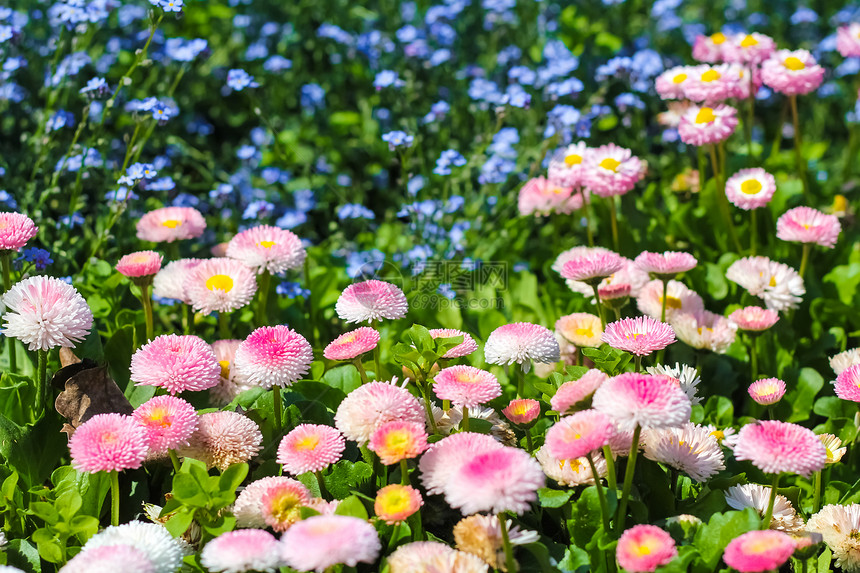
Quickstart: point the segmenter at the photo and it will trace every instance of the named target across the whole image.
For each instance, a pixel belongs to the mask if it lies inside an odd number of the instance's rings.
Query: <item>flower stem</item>
[[[589,452],[586,456],[590,467],[597,491],[600,506],[602,515],[604,529],[605,533],[610,531],[610,523],[607,503],[600,477],[593,461],[592,454]]]
[[[401,478],[401,485],[410,485],[408,466],[407,460],[405,458],[400,460]]]
[[[431,402],[429,396],[428,389],[425,388],[423,393],[424,395],[425,408],[427,416],[431,424],[433,434],[437,434],[438,430],[435,418],[433,414]]]
[[[635,373],[639,373],[641,369],[641,365],[642,357],[639,355],[634,355],[634,363]]]
[[[765,530],[769,529],[772,516],[779,483],[780,475],[778,472],[774,476],[766,513],[762,521],[761,529]]]
[[[757,337],[758,336],[750,336],[750,352],[751,374],[751,382],[755,382],[757,378],[758,372]]]
[[[521,364],[516,364],[514,367],[516,372],[517,378],[517,398],[524,398],[525,377],[525,373]]]
[[[588,199],[586,196],[584,187],[580,187],[579,190],[582,198],[583,204],[584,215],[586,220],[586,229],[588,245],[589,247],[593,247],[594,245],[593,233],[591,223],[590,209]]]
[[[822,471],[818,471],[814,472],[813,477],[813,501],[812,512],[813,514],[818,512],[820,506],[822,483]]]
[[[615,196],[611,196],[607,198],[609,205],[610,219],[613,248],[615,251],[619,251],[619,243],[617,219],[616,204]]]
[[[469,409],[465,404],[462,408],[462,414],[461,429],[464,431],[469,431]]]
[[[617,524],[617,532],[619,533],[624,530],[625,526],[627,505],[633,479],[638,451],[639,442],[641,431],[641,426],[637,425],[634,431],[631,446],[630,453],[628,458],[621,498],[618,509]]]
[[[378,344],[373,350],[373,354],[375,366],[374,379],[377,380],[382,380],[383,378],[381,364],[380,350]]]
[[[147,342],[152,340],[154,336],[153,315],[152,302],[149,293],[149,285],[140,285],[140,298],[144,311],[146,339]]]
[[[118,472],[113,470],[110,474],[111,500],[111,525],[115,526],[119,525],[119,511],[120,497]]]
[[[329,495],[328,491],[325,485],[324,479],[321,471],[315,471],[314,474],[316,478],[320,491],[320,496],[324,499],[328,499]]]
[[[802,153],[802,140],[798,112],[797,100],[796,95],[790,95],[789,99],[794,131],[794,142],[796,161],[798,173],[803,187],[803,193],[807,200],[811,200],[810,192],[806,175],[806,166],[803,160]]]
[[[282,429],[282,407],[283,405],[281,395],[280,386],[276,384],[272,386],[273,392],[273,405],[275,428],[279,433]]]
[[[266,313],[268,295],[270,289],[271,275],[268,271],[264,271],[259,278],[259,283],[256,319],[257,325],[258,327],[263,326],[267,323],[267,311]]]
[[[758,233],[757,226],[758,228],[757,221],[756,209],[750,209],[750,235],[751,255],[754,256],[756,255],[757,247],[757,235]]]
[[[662,306],[661,311],[661,322],[666,323],[666,311],[668,291],[668,279],[663,279],[663,292],[661,306]]]
[[[615,464],[611,449],[609,445],[603,447],[604,458],[605,458],[607,465],[607,484],[609,489],[613,491],[617,491],[617,486]]]
[[[48,397],[50,393],[47,381],[47,359],[48,351],[40,349],[37,352],[38,376],[38,395],[37,400],[43,407],[46,416],[49,407],[48,402]],[[37,411],[39,410],[38,403],[37,405]]]
[[[518,569],[517,564],[514,558],[512,545],[511,545],[507,529],[507,526],[504,513],[503,512],[498,514],[498,519],[502,536],[506,568],[508,573],[515,573]]]
[[[175,450],[173,449],[169,449],[168,452],[174,471],[178,473],[180,470],[181,465]]]
[[[597,307],[598,313],[601,323],[602,329],[605,330],[606,326],[605,318],[599,295],[597,283],[592,285],[594,291],[595,301]]]
[[[192,319],[191,309],[190,305],[186,304],[182,304],[182,322],[183,332],[185,335],[189,335],[191,331],[191,327]]]
[[[529,453],[533,453],[534,449],[533,439],[531,435],[531,429],[529,428],[525,428],[525,433],[527,448]]]
[[[799,272],[801,278],[803,279],[807,268],[812,245],[811,243],[804,243],[803,248],[801,262]]]
[[[230,338],[230,333],[229,318],[227,313],[223,312],[219,312],[218,317],[219,335],[222,339],[226,339]]]
[[[361,360],[361,356],[353,358],[353,362],[359,373],[361,380],[362,384],[367,384],[368,380],[366,372]]]
[[[0,256],[0,265],[2,265],[2,271],[4,292],[8,291],[12,286],[11,273],[11,250],[4,250]],[[9,357],[10,372],[15,373],[17,372],[17,364],[16,349],[13,337],[7,337],[7,341]]]
[[[717,196],[717,201],[725,222],[728,233],[737,252],[740,253],[742,249],[733,223],[722,177],[722,171],[720,167],[720,163],[717,157],[716,145],[712,144],[709,148],[710,155],[715,182],[715,192]]]

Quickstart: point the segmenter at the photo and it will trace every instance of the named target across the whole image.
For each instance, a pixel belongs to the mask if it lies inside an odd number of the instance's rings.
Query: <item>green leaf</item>
[[[39,552],[34,544],[25,539],[15,539],[10,541],[5,548],[7,559],[7,565],[14,566],[28,572],[37,573],[41,573],[42,570]]]
[[[32,536],[33,541],[35,541],[40,557],[50,563],[61,563],[64,559],[64,544],[54,538],[54,534],[46,528],[42,528],[35,531]]]
[[[368,519],[368,514],[362,501],[356,495],[351,495],[340,502],[335,510],[335,514],[340,515],[356,517],[366,520]]]
[[[227,468],[219,477],[219,488],[221,492],[228,492],[235,496],[236,490],[248,474],[249,470],[249,466],[245,463],[234,464]]]
[[[182,507],[168,519],[164,526],[173,536],[178,538],[187,531],[193,521],[196,509],[188,507]]]
[[[181,471],[174,476],[172,493],[174,498],[186,505],[196,507],[205,507],[209,500],[209,496],[206,487],[206,482],[202,482],[190,474]]]
[[[603,344],[600,348],[581,348],[583,354],[593,361],[597,368],[612,376],[621,372],[632,359],[632,355],[620,350],[611,348],[607,344]]]
[[[372,467],[364,461],[350,462],[346,460],[342,460],[334,465],[330,473],[324,476],[324,480],[326,487],[333,496],[338,499],[346,497],[350,494],[352,490],[357,489],[371,478],[373,474]]]
[[[81,496],[82,500],[81,513],[98,517],[101,513],[103,503],[110,489],[110,479],[106,472],[89,473],[76,471],[72,466],[60,466],[51,475],[51,482],[55,484],[55,489],[74,488]]]
[[[350,363],[346,365],[340,366],[331,369],[325,373],[321,380],[322,382],[331,387],[340,390],[345,396],[361,385],[361,380],[360,375],[356,367]]]
[[[542,488],[537,491],[538,495],[538,500],[541,507],[552,508],[558,508],[564,506],[569,500],[573,494],[573,490],[567,490],[563,491],[546,488]]]
[[[19,425],[33,424],[37,418],[33,406],[36,402],[36,386],[32,378],[25,376],[4,372],[0,378],[0,413]]]
[[[787,421],[796,423],[809,419],[810,415],[810,406],[814,401],[817,394],[824,387],[824,379],[817,371],[811,368],[805,367],[801,369],[797,387],[788,392],[784,402],[791,404],[793,409],[792,414]]]
[[[748,508],[742,511],[732,511],[714,514],[708,522],[700,528],[695,537],[693,545],[699,550],[702,560],[709,571],[715,570],[728,543],[733,539],[746,532],[758,529],[761,524],[761,519],[754,509]]]

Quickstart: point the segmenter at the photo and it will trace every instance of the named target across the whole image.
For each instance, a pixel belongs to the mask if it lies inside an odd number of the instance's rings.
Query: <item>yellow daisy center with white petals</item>
[[[228,275],[219,274],[211,277],[206,281],[206,288],[211,291],[218,290],[229,292],[234,287],[234,280]]]
[[[710,69],[701,74],[701,81],[706,82],[710,82],[719,80],[721,78],[721,74],[716,70]]]
[[[680,84],[684,82],[687,78],[688,77],[686,73],[679,73],[674,76],[673,80],[672,80],[674,84]]]
[[[799,71],[805,69],[805,65],[803,61],[796,57],[792,56],[784,59],[784,66],[790,70],[795,71]]]
[[[746,48],[752,47],[758,45],[759,42],[751,35],[746,35],[742,41],[741,40],[740,46]]]
[[[743,193],[750,195],[756,194],[761,191],[762,187],[761,183],[757,180],[751,179],[742,182],[740,188]]]
[[[716,116],[712,108],[708,107],[702,107],[698,112],[695,119],[695,123],[699,124],[706,123],[710,123],[716,120]]]
[[[162,222],[162,226],[172,229],[174,229],[182,225],[182,221],[177,219],[169,219]]]
[[[573,166],[581,164],[583,160],[582,156],[577,154],[570,154],[564,157],[565,164],[569,167],[573,167]]]
[[[607,157],[600,162],[599,166],[603,168],[611,171],[616,172],[618,167],[620,166],[621,162],[611,157]]]

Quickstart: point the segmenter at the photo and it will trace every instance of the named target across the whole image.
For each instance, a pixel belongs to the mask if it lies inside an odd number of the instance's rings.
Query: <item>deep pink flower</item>
[[[438,398],[444,400],[450,400],[453,405],[471,407],[488,402],[501,395],[502,391],[500,384],[492,373],[471,366],[461,365],[456,365],[441,370],[434,378],[433,390]]]
[[[376,348],[380,339],[380,333],[371,327],[359,327],[359,328],[343,334],[339,336],[326,347],[323,354],[326,359],[333,360],[351,360],[359,356]]]
[[[420,477],[422,484],[430,494],[438,494],[443,492],[446,485],[457,468],[463,463],[481,453],[504,447],[490,435],[468,432],[459,432],[432,444],[419,460]]]
[[[624,531],[619,539],[616,549],[616,555],[619,565],[624,569],[632,573],[651,573],[661,566],[666,565],[678,555],[674,540],[667,532],[656,526],[643,524],[634,526]]]
[[[267,389],[274,385],[283,386],[290,386],[309,372],[314,353],[309,342],[301,335],[285,325],[260,327],[251,333],[237,349],[234,362],[235,366],[249,384],[255,384]]]
[[[137,350],[131,358],[131,380],[137,385],[149,385],[163,388],[173,395],[186,391],[201,391],[217,385],[220,380],[221,367],[210,345],[196,335],[160,335]]]
[[[145,431],[150,452],[150,456],[158,456],[167,454],[168,450],[175,449],[188,444],[189,439],[196,429],[198,420],[197,412],[191,404],[180,398],[172,396],[156,396],[135,409],[132,416],[135,420]]]
[[[842,399],[860,403],[860,365],[852,365],[841,372],[834,383],[836,395]]]
[[[148,449],[145,432],[132,417],[114,413],[93,416],[76,429],[69,442],[69,447],[73,466],[80,471],[90,473],[119,471],[139,468],[146,457]]]
[[[771,474],[794,473],[807,477],[812,473],[823,468],[826,461],[826,448],[812,431],[796,424],[772,420],[768,420],[745,425],[738,433],[734,454],[737,460],[748,460],[761,471]]]
[[[8,250],[17,251],[21,249],[25,244],[37,234],[38,228],[28,216],[19,213],[9,212],[0,212],[0,252]]]
[[[551,455],[556,458],[566,460],[584,457],[608,444],[609,439],[613,432],[613,423],[605,414],[595,410],[584,410],[569,416],[562,417],[557,423],[550,427],[546,434],[546,444]]]
[[[160,270],[162,262],[162,256],[154,251],[141,251],[124,255],[118,262],[115,269],[121,274],[129,278],[150,277],[154,275]]]
[[[662,349],[675,342],[675,334],[671,326],[647,316],[641,316],[633,318],[625,318],[607,325],[602,340],[612,347],[640,356],[645,356]]]
[[[515,424],[522,425],[528,424],[537,418],[540,413],[540,404],[537,400],[529,399],[513,399],[510,403],[502,412],[506,418]]]
[[[834,248],[841,230],[839,219],[834,215],[828,215],[809,207],[797,207],[785,212],[777,221],[777,237],[781,240],[804,243],[812,243],[829,248]]]
[[[295,475],[320,471],[339,461],[345,449],[345,439],[336,429],[326,425],[302,424],[293,429],[281,440],[277,453],[277,463],[281,464],[286,472]]]
[[[793,554],[795,547],[795,543],[789,535],[781,531],[773,530],[759,530],[745,533],[734,539],[726,547],[723,558],[727,565],[742,573],[761,573],[773,570],[778,570]]]

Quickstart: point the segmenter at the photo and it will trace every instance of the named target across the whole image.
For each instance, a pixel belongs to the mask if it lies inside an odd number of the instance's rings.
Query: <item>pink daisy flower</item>
[[[597,369],[590,369],[578,379],[565,382],[559,387],[555,394],[551,399],[550,403],[553,410],[563,415],[572,408],[588,399],[599,387],[604,382],[608,379],[608,375]]]
[[[585,167],[591,150],[585,142],[580,141],[554,153],[548,167],[548,179],[554,185],[567,188],[577,188],[581,186]],[[577,192],[574,197],[580,197]]]
[[[741,209],[750,210],[763,207],[769,203],[776,190],[775,177],[761,168],[742,169],[727,179],[725,191],[728,199],[732,204]]]
[[[540,464],[546,476],[564,487],[574,487],[578,485],[595,485],[595,477],[586,458],[566,459],[560,459],[551,455],[545,443],[535,453],[535,458]],[[596,453],[591,457],[599,478],[607,477],[607,466],[606,461],[600,453]]]
[[[722,102],[734,95],[736,79],[731,74],[731,68],[726,64],[715,66],[700,65],[689,69],[687,79],[684,83],[684,95],[691,101],[700,103],[715,104]]]
[[[833,382],[836,395],[841,399],[860,403],[860,365],[852,365],[847,368],[837,375],[837,379]]]
[[[349,393],[339,406],[335,415],[335,424],[345,437],[362,445],[368,442],[375,431],[387,422],[399,421],[423,424],[425,419],[425,412],[419,401],[407,390],[392,383],[380,382],[376,381],[365,384]]]
[[[608,197],[625,194],[634,188],[636,184],[643,178],[645,166],[639,158],[635,157],[629,149],[623,148],[610,143],[591,150],[587,158],[583,172],[583,184],[593,193],[602,197]]]
[[[490,435],[467,432],[460,432],[447,437],[431,445],[419,460],[420,477],[422,484],[430,494],[438,494],[443,492],[445,485],[449,480],[458,466],[478,454],[504,447]]]
[[[147,455],[147,437],[144,430],[129,416],[111,413],[93,416],[76,429],[69,442],[69,448],[73,466],[79,471],[90,473],[120,471],[139,468]]]
[[[406,297],[400,288],[393,284],[374,279],[366,281],[352,284],[344,290],[338,299],[335,308],[339,317],[349,323],[380,321],[384,319],[394,320],[404,317],[409,309]]]
[[[237,521],[237,527],[244,528],[266,528],[267,524],[263,512],[263,498],[271,491],[292,492],[291,496],[283,498],[284,503],[283,510],[298,509],[303,506],[307,506],[312,502],[310,493],[302,483],[294,479],[283,476],[270,476],[253,481],[241,489],[231,510]]]
[[[121,274],[132,279],[139,278],[149,278],[156,274],[160,270],[162,262],[162,256],[154,251],[142,251],[124,255],[118,262],[115,269]]]
[[[298,475],[308,472],[318,472],[339,461],[345,449],[345,439],[336,429],[326,425],[302,424],[292,430],[281,440],[277,453],[277,463],[281,464],[286,472],[294,475]]]
[[[200,460],[210,467],[217,467],[221,472],[233,464],[246,462],[255,457],[262,447],[263,436],[257,424],[248,417],[236,412],[228,411],[217,411],[199,415],[197,428],[189,440],[189,446],[181,448],[181,455]]]
[[[761,63],[771,57],[776,48],[776,43],[772,38],[766,35],[754,32],[750,34],[739,33],[731,37],[729,42],[727,42],[725,53],[725,60],[731,62],[756,65]]]
[[[478,346],[470,334],[459,330],[441,328],[443,329],[430,329],[429,332],[432,338],[449,338],[463,336],[463,342],[447,351],[441,358],[448,359],[466,356],[477,350]]]
[[[805,292],[804,282],[797,271],[785,264],[773,261],[765,256],[743,258],[736,261],[727,269],[726,277],[744,288],[751,294],[762,298],[769,309],[780,311],[797,307],[802,300],[802,296]]]
[[[757,403],[761,405],[771,405],[780,401],[786,392],[786,386],[785,382],[776,378],[769,378],[755,381],[748,387],[748,392],[751,398]]]
[[[559,346],[552,332],[544,327],[533,323],[519,322],[498,327],[491,333],[485,343],[484,352],[486,362],[500,365],[517,363],[522,364],[531,360],[541,363],[552,363],[560,360],[560,351]]]
[[[196,429],[198,418],[196,411],[193,406],[184,400],[171,396],[156,396],[135,409],[132,415],[133,419],[145,430],[150,457],[154,457],[166,455],[168,450],[175,449],[188,444],[189,439]]]
[[[442,543],[433,541],[410,542],[400,546],[386,559],[391,573],[430,573],[441,572],[464,573],[487,573],[488,565],[478,556],[462,551],[456,550]]]
[[[656,253],[644,251],[634,259],[635,264],[646,273],[666,278],[673,278],[677,274],[691,270],[696,267],[697,261],[695,257],[685,252],[680,252],[666,251],[663,253]]]
[[[310,501],[309,492],[304,486],[295,482],[279,481],[271,484],[266,488],[261,497],[261,515],[267,526],[271,527],[276,532],[285,532],[294,524],[302,519],[301,510]]]
[[[860,23],[852,22],[849,25],[841,26],[837,29],[836,40],[836,49],[844,58],[860,57]]]
[[[0,252],[9,250],[14,251],[18,251],[31,239],[37,234],[38,228],[28,216],[19,213],[9,212],[0,212]]]
[[[253,271],[241,263],[230,258],[214,258],[203,261],[188,270],[185,282],[183,286],[186,296],[195,310],[207,314],[214,312],[230,312],[248,304],[257,290],[257,283]]]
[[[691,405],[689,397],[684,393],[676,379],[666,376],[632,373],[625,373],[606,380],[595,392],[592,401],[593,408],[605,414],[614,420],[622,432],[633,431],[638,425],[645,429],[651,428],[675,427],[689,421],[691,413]]]
[[[823,80],[825,70],[816,61],[810,52],[806,50],[777,50],[771,57],[763,62],[761,70],[763,83],[776,91],[789,96],[803,95],[811,92],[818,88]]]
[[[508,420],[517,425],[527,425],[536,419],[540,413],[540,404],[537,400],[529,399],[513,399],[510,403],[502,412]]]
[[[640,356],[646,356],[658,350],[662,350],[675,341],[675,334],[671,326],[646,316],[641,316],[634,318],[627,318],[608,324],[602,338],[604,342],[615,348]]]
[[[717,353],[724,354],[734,342],[736,338],[737,325],[721,315],[704,310],[694,313],[687,313],[673,316],[672,325],[677,338],[695,349],[707,349]]]
[[[206,544],[200,554],[200,562],[208,571],[228,573],[241,573],[257,571],[272,573],[281,565],[280,550],[280,545],[277,539],[269,532],[259,529],[246,529],[229,531],[220,535]]]
[[[538,462],[523,450],[505,446],[480,453],[460,464],[447,481],[444,488],[445,498],[449,505],[460,510],[465,515],[481,512],[499,513],[503,511],[508,511],[518,514],[524,513],[537,498],[537,490],[545,485],[545,476]]]
[[[574,193],[572,188],[555,185],[549,180],[543,177],[535,177],[526,182],[519,192],[518,197],[518,208],[520,215],[525,216],[533,215],[538,216],[546,216],[553,213],[568,214],[582,206],[582,200],[579,193]]]
[[[601,301],[603,302],[629,298],[632,291],[632,285],[628,284],[611,284],[604,286],[598,286],[598,295]]]
[[[191,207],[165,207],[148,212],[137,222],[137,238],[146,241],[157,242],[170,242],[198,237],[202,235],[206,227],[205,219],[199,211]]]
[[[569,416],[563,417],[546,432],[546,444],[551,455],[559,459],[576,459],[586,456],[608,444],[609,439],[613,431],[612,421],[604,414],[595,410],[585,410]]]
[[[80,553],[66,563],[62,568],[62,573],[104,573],[121,570],[132,571],[136,573],[156,573],[156,569],[146,553],[139,548],[126,544],[116,544],[97,547]],[[0,568],[0,573],[24,573],[19,569],[10,567]]]
[[[809,207],[796,207],[785,212],[777,221],[777,238],[787,241],[805,243],[812,243],[829,248],[834,248],[841,230],[839,219],[833,215],[828,215]]]
[[[755,306],[749,306],[734,311],[729,315],[728,319],[737,325],[740,330],[751,332],[761,332],[770,328],[779,320],[779,316],[776,311]]]
[[[337,564],[344,564],[354,568],[358,563],[374,563],[381,549],[381,544],[374,526],[362,519],[350,516],[332,515],[311,516],[297,523],[286,532],[281,539],[282,555],[288,566],[301,571],[314,571],[320,573]]]
[[[419,423],[415,422],[393,421],[382,424],[373,432],[369,441],[368,448],[379,456],[382,463],[386,465],[392,465],[398,463],[402,460],[416,458],[428,448],[427,435],[423,421]]]
[[[687,313],[694,313],[704,310],[704,303],[701,296],[681,282],[673,280],[669,280],[666,286],[666,320],[672,323],[677,316]],[[642,313],[655,319],[659,320],[662,314],[664,285],[661,280],[656,279],[646,284],[641,290],[637,298],[637,307]]]
[[[306,257],[306,252],[299,238],[291,231],[267,225],[260,225],[241,232],[234,236],[227,245],[226,256],[239,261],[253,269],[259,274],[266,272],[273,274],[285,272],[287,270],[301,267]]]
[[[88,336],[93,322],[93,315],[85,300],[74,287],[57,278],[42,276],[33,276],[14,284],[0,299],[0,306],[5,306],[3,335],[8,337],[17,339],[28,346],[29,350],[49,350],[55,347],[73,347]]]
[[[616,549],[616,555],[619,565],[624,569],[633,573],[654,572],[658,567],[669,564],[677,555],[677,549],[674,541],[668,533],[657,526],[641,524],[625,530],[619,539]]]
[[[702,106],[691,106],[682,116],[678,128],[678,132],[682,141],[689,145],[700,146],[718,143],[725,140],[735,131],[738,121],[736,109],[727,105],[721,104],[714,107]]]
[[[251,333],[240,345],[236,351],[234,364],[247,382],[268,389],[275,385],[283,387],[291,385],[309,372],[313,356],[312,346],[304,337],[285,325],[260,327]]]
[[[180,259],[175,261],[170,262],[158,271],[153,280],[153,293],[155,297],[174,299],[182,302],[186,304],[192,303],[186,294],[185,283],[191,269],[203,262],[203,259]]]
[[[154,573],[174,573],[181,567],[183,556],[189,553],[188,544],[173,537],[162,524],[142,522],[135,520],[121,525],[108,527],[93,536],[86,542],[78,555],[85,556],[104,547],[115,547],[119,545],[130,545],[144,554],[154,569]],[[101,570],[93,568],[84,570],[88,573],[109,573],[116,570]],[[133,567],[135,561],[130,561],[124,564],[124,570],[138,572]]]
[[[746,425],[739,431],[734,453],[737,460],[748,460],[761,471],[771,474],[794,473],[806,477],[824,467],[826,460],[826,448],[812,431],[796,424],[778,421],[768,420]]]
[[[716,63],[724,61],[725,53],[728,46],[728,39],[725,34],[719,32],[709,36],[703,35],[699,35],[695,38],[692,50],[692,55],[694,59],[701,62]]]
[[[325,358],[331,360],[351,360],[359,356],[376,348],[380,340],[380,333],[371,327],[361,327],[352,331],[340,335],[325,348],[323,353]]]
[[[242,341],[233,339],[216,340],[211,345],[220,366],[220,376],[218,384],[209,389],[211,401],[215,404],[221,406],[227,405],[241,393],[251,388],[243,377],[233,365],[235,353]]]
[[[594,253],[572,259],[564,263],[560,273],[562,278],[584,282],[590,286],[598,284],[602,280],[619,271],[624,267],[624,259],[619,255],[611,251],[604,253]]]
[[[137,350],[131,358],[131,380],[137,385],[149,385],[163,388],[171,394],[176,394],[186,391],[200,391],[218,385],[220,380],[221,367],[211,346],[197,336],[169,334],[157,337]]]
[[[686,98],[685,91],[685,85],[695,69],[689,66],[676,66],[665,71],[656,78],[655,84],[656,90],[661,99],[666,100],[681,100]]]
[[[472,407],[488,402],[500,396],[502,392],[500,384],[492,373],[471,366],[458,365],[442,369],[435,377],[433,389],[437,397],[442,400],[450,400],[454,405]]]
[[[419,510],[423,504],[423,500],[419,491],[408,485],[391,484],[380,489],[377,493],[374,504],[375,515],[390,525],[402,522]]]
[[[761,530],[747,532],[732,540],[727,546],[723,555],[723,560],[731,567],[741,573],[762,573],[773,570],[777,570],[790,558],[794,551],[795,544],[791,536],[783,532],[774,530]]]

